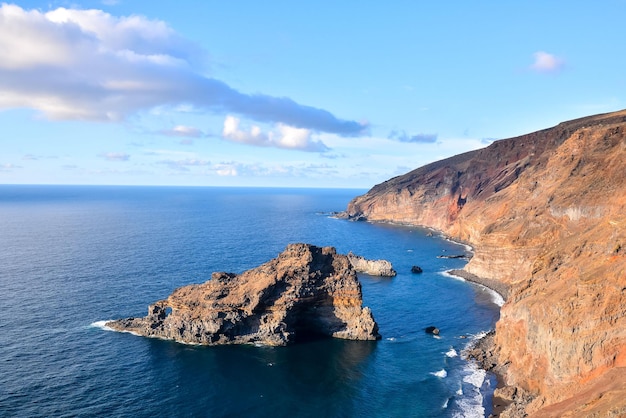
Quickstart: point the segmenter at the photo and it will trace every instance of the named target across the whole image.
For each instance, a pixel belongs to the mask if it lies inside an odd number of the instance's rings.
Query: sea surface
[[[53,186],[1,186],[0,191],[0,417],[63,417],[94,416],[137,417],[481,417],[489,412],[494,379],[462,358],[461,353],[470,341],[493,327],[500,313],[492,291],[445,275],[445,270],[461,268],[466,261],[436,256],[467,254],[468,248],[420,228],[334,219],[329,213],[344,210],[349,200],[365,190]],[[199,347],[104,330],[102,321],[131,316],[144,316],[150,303],[166,297],[178,286],[207,281],[213,271],[244,272],[278,255],[288,244],[298,242],[337,247],[338,252],[391,261],[399,274],[392,279],[360,275],[365,305],[371,307],[383,338],[375,343],[325,339],[284,347],[231,346]],[[439,339],[425,333],[424,328],[432,325],[442,329]],[[411,274],[413,264],[423,268],[423,274]]]

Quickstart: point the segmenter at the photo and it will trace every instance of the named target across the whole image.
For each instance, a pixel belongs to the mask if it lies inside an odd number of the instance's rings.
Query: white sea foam
[[[485,409],[483,405],[485,391],[489,391],[490,382],[487,378],[487,372],[479,368],[476,363],[467,361],[460,373],[460,386],[456,392],[455,404],[452,416],[456,418],[481,418],[485,416]],[[475,334],[469,335],[467,347],[471,347],[475,342],[485,337],[488,332],[484,331]]]
[[[491,289],[487,289],[489,290],[491,294],[492,300],[497,306],[501,307],[504,305],[505,301],[503,297],[497,292]]]
[[[445,240],[464,247],[464,249],[468,252],[473,252],[473,247],[463,242],[456,241],[444,235],[440,235],[440,237],[441,237]]]
[[[445,354],[447,357],[452,358],[457,357],[458,355],[457,351],[453,348],[450,348]]]
[[[445,277],[454,279],[460,281],[466,282],[467,281],[463,278],[459,276],[451,274],[447,271],[441,271],[437,273]]]
[[[441,370],[435,372],[431,372],[430,374],[437,377],[442,378],[448,377],[447,376],[447,372],[445,369],[441,369]]]
[[[91,327],[99,328],[103,330],[110,331],[115,331],[115,330],[111,328],[106,326],[106,322],[107,323],[113,320],[105,320],[101,321],[97,321],[90,324]]]
[[[476,405],[470,401],[466,398],[462,398],[457,402],[462,412],[458,412],[453,415],[452,414],[453,418],[485,418],[485,410],[482,404]]]
[[[499,293],[492,289],[484,285],[475,282],[471,282],[472,284],[477,286],[483,289],[488,292],[493,303],[500,307],[504,305],[505,301],[503,297]],[[451,274],[447,271],[438,272],[440,275],[460,281],[467,282],[467,280],[462,277],[455,275]]]
[[[486,331],[482,331],[476,334],[470,334],[470,338],[471,337],[473,342],[477,341],[487,336],[488,332]]]
[[[485,380],[486,375],[486,371],[477,367],[474,363],[468,363],[467,367],[464,371],[468,373],[463,377],[463,381],[471,384],[478,389],[481,388]]]
[[[462,372],[464,385],[465,390],[460,389],[463,395],[457,402],[462,412],[452,415],[456,417],[472,418],[485,417],[485,410],[483,404],[483,397],[481,389],[485,381],[486,372],[473,363],[468,363]]]

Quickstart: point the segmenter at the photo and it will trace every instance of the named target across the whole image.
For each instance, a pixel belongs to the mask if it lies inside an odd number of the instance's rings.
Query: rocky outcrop
[[[391,262],[384,260],[369,260],[361,256],[355,255],[350,251],[347,256],[354,269],[358,272],[373,276],[392,277],[396,276],[397,272],[393,268]]]
[[[421,274],[423,271],[424,270],[420,267],[416,265],[413,265],[411,268],[411,273],[416,274]]]
[[[345,216],[359,220],[390,221],[423,225],[441,230],[453,239],[470,243],[476,251],[464,270],[476,276],[502,283],[508,297],[496,327],[493,352],[504,381],[510,387],[503,392],[524,394],[509,407],[508,416],[579,416],[582,411],[607,416],[626,409],[626,242],[626,110],[564,122],[555,127],[519,137],[495,142],[488,147],[430,164],[376,186],[349,204]]]
[[[184,343],[208,345],[254,343],[269,345],[286,345],[299,339],[317,335],[356,340],[375,340],[380,338],[377,325],[369,308],[362,308],[361,286],[347,256],[338,254],[333,247],[318,247],[306,244],[291,244],[276,258],[258,267],[238,275],[231,273],[213,273],[211,280],[201,284],[184,286],[175,290],[167,299],[159,301],[149,306],[148,315],[142,318],[130,318],[108,322],[106,326],[119,331],[131,332],[139,335],[173,340]]]

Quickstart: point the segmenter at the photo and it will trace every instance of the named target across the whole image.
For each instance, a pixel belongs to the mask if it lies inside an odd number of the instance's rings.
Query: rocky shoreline
[[[510,287],[504,283],[498,281],[493,279],[486,278],[480,277],[474,274],[461,269],[456,269],[447,271],[447,273],[461,278],[469,282],[475,283],[486,287],[494,291],[500,295],[505,301],[508,299],[510,292]]]
[[[475,342],[463,352],[463,356],[467,359],[475,361],[480,368],[493,374],[496,378],[497,386],[492,396],[492,410],[490,417],[494,418],[504,416],[501,414],[509,408],[517,408],[517,404],[525,406],[527,402],[522,403],[515,393],[511,394],[504,382],[504,368],[499,365],[494,342],[495,330],[491,330],[486,335]],[[483,286],[497,293],[506,301],[509,295],[510,289],[506,284],[490,279],[480,277],[461,269],[456,269],[447,271],[448,274],[459,277],[469,282]]]

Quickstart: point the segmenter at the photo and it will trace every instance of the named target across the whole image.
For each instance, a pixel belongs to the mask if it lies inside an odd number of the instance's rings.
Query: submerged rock
[[[175,340],[179,342],[206,345],[256,343],[271,345],[286,345],[300,338],[308,338],[313,335],[328,336],[356,340],[379,340],[378,328],[370,309],[362,306],[362,292],[356,273],[347,256],[338,254],[333,247],[318,247],[306,244],[291,244],[277,257],[258,267],[238,275],[233,273],[213,273],[211,280],[201,284],[184,286],[175,290],[167,299],[159,301],[149,306],[148,315],[142,318],[130,318],[108,322],[106,326],[119,331],[131,332],[144,336]]]

